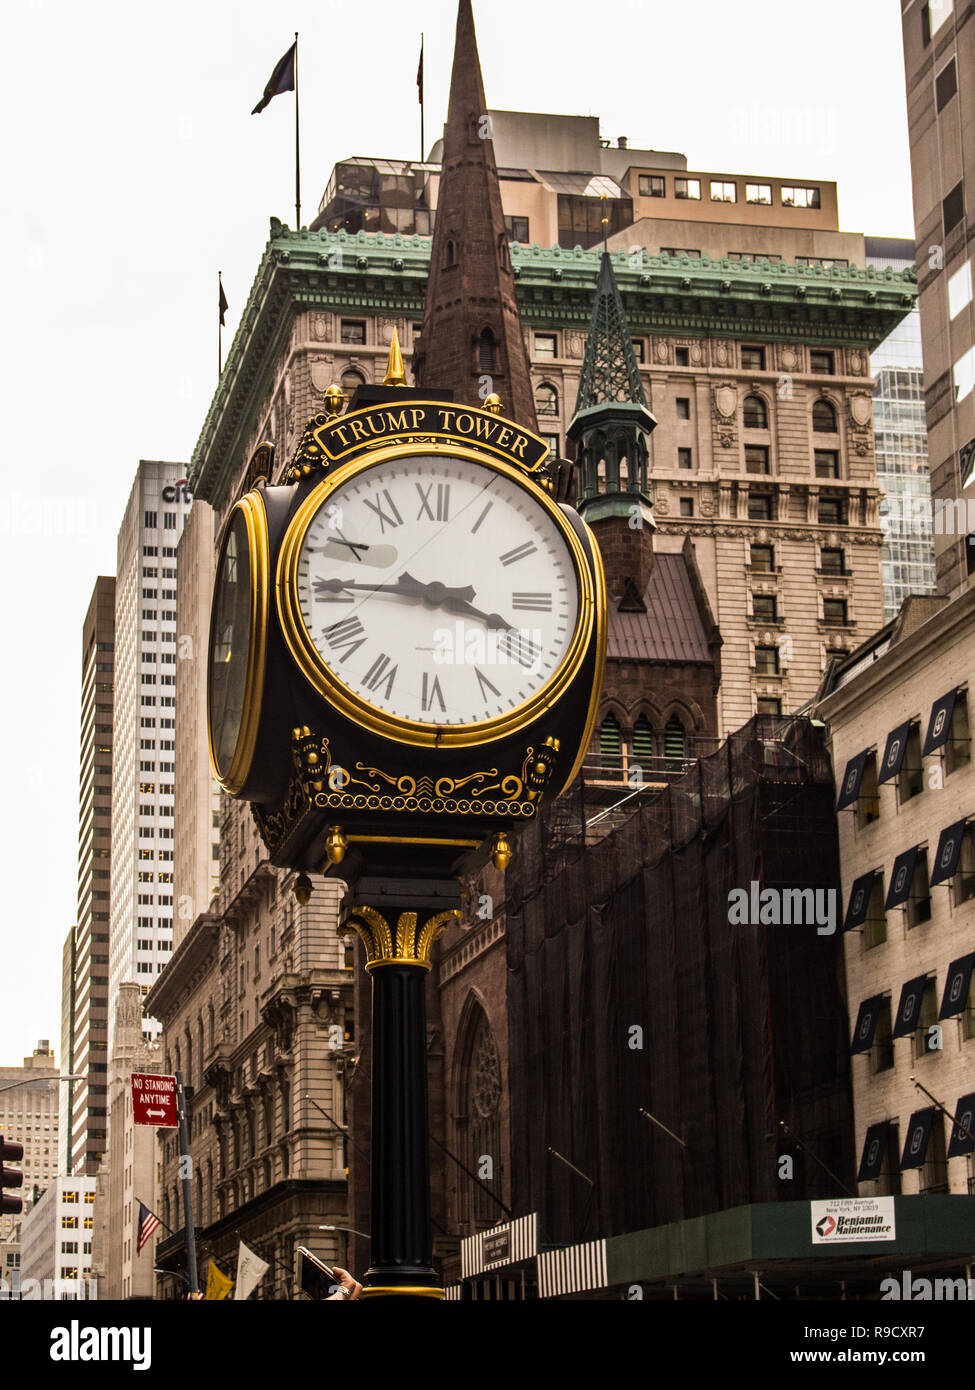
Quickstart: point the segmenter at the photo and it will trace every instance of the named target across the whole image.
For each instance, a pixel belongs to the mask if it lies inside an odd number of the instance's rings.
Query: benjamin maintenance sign
[[[846,1243],[878,1241],[892,1241],[896,1238],[894,1197],[863,1198],[810,1201],[811,1237],[813,1245],[836,1245]]]

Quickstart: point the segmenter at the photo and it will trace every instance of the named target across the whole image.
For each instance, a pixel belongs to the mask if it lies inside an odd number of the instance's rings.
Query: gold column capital
[[[356,933],[362,941],[366,951],[366,970],[370,972],[383,965],[414,966],[427,970],[431,969],[431,950],[435,941],[448,925],[462,916],[458,908],[431,915],[420,927],[418,914],[412,911],[399,914],[394,931],[384,916],[372,907],[363,905],[352,908],[338,930],[342,934]]]

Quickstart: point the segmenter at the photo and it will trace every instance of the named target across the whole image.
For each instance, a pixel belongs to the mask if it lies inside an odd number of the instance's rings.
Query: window
[[[676,410],[677,418],[683,420],[688,420],[690,417],[690,398],[678,397],[676,400]]]
[[[795,187],[782,186],[781,191],[782,205],[798,208],[820,208],[820,191],[818,187]]]
[[[780,716],[782,712],[782,702],[780,698],[760,697],[756,701],[756,713],[762,715],[767,715]]]
[[[559,402],[558,393],[555,387],[548,383],[540,383],[535,390],[535,398],[536,414],[540,416],[557,416],[559,412]]]
[[[829,525],[840,525],[845,524],[845,500],[841,498],[829,497],[820,497],[818,513],[820,524]]]
[[[700,181],[696,179],[680,178],[675,178],[675,191],[674,196],[679,199],[686,199],[699,200],[701,196],[700,189]]]
[[[365,321],[342,319],[340,327],[340,340],[342,344],[364,345],[366,341],[366,328]]]
[[[675,365],[685,367],[689,366],[689,349],[685,347],[677,347],[675,350]]]
[[[660,247],[661,254],[673,257],[685,256],[691,259],[701,259],[701,251],[698,249],[675,247]]]
[[[844,566],[844,552],[842,548],[829,548],[823,547],[820,553],[820,569],[823,574],[834,574],[841,575],[846,573]]]
[[[744,450],[745,456],[745,465],[747,473],[766,474],[770,473],[769,448],[765,446],[746,445]]]
[[[975,897],[975,824],[970,823],[965,826],[956,874],[953,880],[953,904],[957,907]],[[969,994],[969,1008],[975,1011],[975,982]]]
[[[693,517],[694,513],[694,505],[693,498],[689,497],[681,497],[679,500],[679,513],[681,517]]]
[[[757,675],[776,675],[780,674],[779,649],[775,646],[756,646],[755,651],[755,671]]]
[[[157,527],[157,513],[154,511],[146,511],[144,514],[144,527],[147,529],[153,529]]]
[[[975,386],[975,347],[970,347],[953,366],[953,373],[956,403],[960,402],[970,394]]]
[[[683,447],[677,449],[678,463],[678,469],[691,469],[693,465],[692,452],[690,448]]]
[[[767,261],[771,264],[776,264],[782,262],[782,256],[778,254],[762,252],[735,252],[727,252],[729,260],[752,264],[762,261]]]
[[[746,397],[743,404],[743,424],[746,429],[768,429],[768,417],[766,404],[762,397],[753,394]]]
[[[530,241],[529,221],[527,217],[506,215],[504,220],[508,240],[522,244],[526,244]]]
[[[884,905],[885,897],[884,877],[882,873],[877,873],[874,878],[864,926],[864,949],[869,951],[887,940],[887,925]]]
[[[496,369],[495,338],[489,327],[485,327],[478,338],[478,367],[481,372],[491,373]]]
[[[820,399],[814,402],[812,410],[812,427],[815,432],[835,433],[837,429],[837,422],[835,409],[831,402],[825,399]]]
[[[667,759],[677,759],[684,760],[686,756],[686,734],[683,726],[678,716],[674,714],[668,719],[664,732],[664,754]]]
[[[946,773],[950,775],[955,770],[971,761],[971,743],[967,704],[967,692],[959,691],[956,696],[952,717],[951,728],[945,751],[946,757]]]
[[[967,261],[948,279],[947,286],[949,319],[955,318],[972,300],[972,284],[971,261]]]
[[[631,743],[631,750],[633,765],[647,767],[653,757],[653,732],[647,717],[641,714],[634,725]]]
[[[759,622],[774,623],[778,621],[777,608],[777,597],[773,595],[764,595],[754,594],[752,598],[752,615],[754,620]]]
[[[773,546],[753,545],[750,548],[750,569],[760,572],[770,573],[774,572],[774,550]]]
[[[839,454],[835,451],[830,451],[814,450],[815,477],[825,479],[835,479],[839,477]]]
[[[879,788],[877,778],[877,751],[870,751],[865,761],[856,808],[856,820],[858,829],[862,829],[879,818],[880,810]]]
[[[910,893],[906,905],[908,929],[912,929],[929,920],[931,916],[931,898],[926,849],[922,847],[918,851],[912,879]],[[934,1017],[927,1021],[932,1023],[937,1021],[937,1009],[935,1008]],[[924,1012],[922,1006],[922,1024],[924,1024]],[[933,981],[930,982],[933,992]]]
[[[61,1229],[77,1229],[78,1225],[78,1216],[62,1216],[61,1221]]]
[[[144,557],[158,556],[158,547],[147,545],[143,547],[142,553]]]
[[[946,236],[964,218],[964,196],[963,181],[959,181],[942,202],[942,208],[944,232]]]
[[[741,349],[741,365],[743,371],[765,371],[765,347],[753,345],[743,345]]]
[[[658,197],[666,197],[665,177],[657,175],[639,175],[638,180],[638,191],[641,196]]]
[[[834,353],[830,351],[813,349],[810,353],[810,370],[812,373],[834,375]]]
[[[871,1069],[874,1074],[894,1068],[894,1044],[892,1033],[891,1000],[889,996],[883,999],[877,1018],[871,1061]],[[898,1159],[893,1154],[887,1165],[896,1172]],[[886,939],[886,927],[884,922],[883,934],[875,944]],[[868,932],[865,926],[865,946],[867,941]]]
[[[711,200],[732,203],[737,202],[737,191],[735,182],[728,181],[710,180],[709,195]]]
[[[542,433],[540,437],[547,442],[549,449],[549,459],[558,458],[560,453],[560,435],[556,434],[548,434]]]
[[[898,781],[900,802],[904,802],[921,793],[923,789],[923,770],[921,754],[920,727],[919,722],[911,722]]]
[[[557,355],[557,339],[555,334],[536,334],[534,339],[536,359],[554,359]]]
[[[771,205],[772,200],[771,191],[771,186],[766,184],[752,184],[746,183],[746,202],[749,203],[765,205]]]
[[[638,363],[644,364],[646,359],[646,353],[645,340],[638,338],[633,338],[631,341],[634,353]]]
[[[353,369],[348,369],[341,374],[340,382],[343,391],[347,396],[351,396],[359,387],[364,384],[364,378],[361,373]]]
[[[609,714],[601,726],[599,736],[601,769],[608,771],[622,771],[622,737],[619,723],[613,715]]]
[[[824,623],[833,626],[845,626],[848,620],[847,613],[847,601],[842,599],[824,598],[823,604],[824,610]]]
[[[748,519],[765,521],[773,519],[773,499],[771,494],[759,493],[750,493],[748,501]]]
[[[835,267],[846,269],[850,265],[846,258],[832,258],[795,256],[795,266],[802,268],[820,267],[827,269]]]

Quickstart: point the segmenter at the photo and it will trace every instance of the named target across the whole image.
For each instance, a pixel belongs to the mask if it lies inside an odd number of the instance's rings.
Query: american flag
[[[159,1219],[140,1201],[139,1206],[139,1236],[137,1248],[138,1255],[150,1238],[160,1225]]]

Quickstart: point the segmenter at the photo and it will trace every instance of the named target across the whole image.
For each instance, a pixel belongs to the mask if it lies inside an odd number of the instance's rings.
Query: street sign
[[[134,1123],[156,1127],[178,1127],[176,1077],[171,1075],[138,1074],[132,1073],[132,1095]]]

